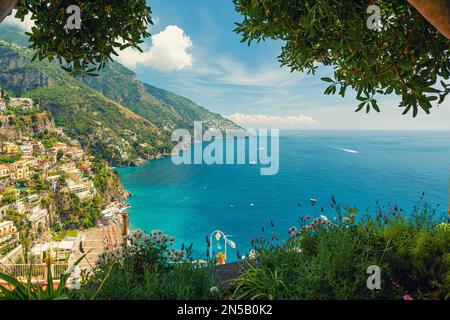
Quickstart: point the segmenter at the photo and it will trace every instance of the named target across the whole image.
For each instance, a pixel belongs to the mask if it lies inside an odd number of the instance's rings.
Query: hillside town
[[[128,195],[110,168],[95,159],[83,150],[78,141],[71,139],[55,126],[50,115],[26,98],[11,98],[2,91],[0,102],[0,265],[16,266],[29,263],[44,263],[48,257],[56,264],[67,266],[85,252],[90,251],[85,265],[94,265],[99,253],[107,246],[112,248],[121,242],[122,235],[127,232],[127,226],[123,223],[127,208],[123,201]]]

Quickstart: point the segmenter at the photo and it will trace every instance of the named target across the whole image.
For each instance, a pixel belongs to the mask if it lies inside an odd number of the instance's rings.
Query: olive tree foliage
[[[421,109],[428,114],[433,105],[442,103],[450,90],[449,76],[450,72],[450,41],[425,20],[416,9],[405,1],[380,0],[376,1],[350,0],[233,0],[236,11],[243,16],[243,21],[238,23],[235,31],[242,35],[242,41],[249,44],[268,39],[279,39],[285,41],[279,59],[282,65],[288,67],[293,71],[299,71],[314,75],[320,65],[333,66],[333,75],[321,79],[330,84],[324,94],[338,94],[344,97],[348,89],[353,89],[359,102],[356,111],[364,110],[369,113],[372,109],[380,113],[377,97],[394,93],[402,98],[399,107],[403,108],[403,114],[410,112],[415,117]],[[367,27],[367,20],[371,17],[367,12],[368,6],[375,3],[381,10],[381,27],[375,30]]]
[[[104,67],[107,62],[112,60],[112,55],[118,55],[117,51],[130,47],[140,50],[139,44],[143,42],[143,38],[150,36],[147,25],[152,24],[151,15],[151,8],[147,6],[145,0],[20,0],[17,8],[16,17],[24,20],[25,16],[30,14],[35,26],[26,34],[29,36],[30,46],[35,52],[34,59],[42,60],[47,59],[51,61],[57,59],[65,70],[69,71],[73,76],[95,75],[95,71]],[[79,7],[81,15],[80,29],[73,29],[66,27],[72,13],[66,9],[74,5]]]

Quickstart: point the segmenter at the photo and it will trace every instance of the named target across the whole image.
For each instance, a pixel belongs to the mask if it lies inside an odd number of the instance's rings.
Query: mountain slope
[[[185,128],[189,126],[190,120],[183,116],[177,113],[174,109],[169,107],[161,101],[148,94],[143,83],[137,80],[135,74],[118,63],[112,62],[107,65],[105,69],[101,71],[98,77],[92,77],[80,79],[83,83],[108,97],[125,105],[134,112],[151,121],[161,129],[173,130],[176,126]]]
[[[113,62],[108,64],[105,69],[101,71],[99,77],[91,77],[82,80],[85,84],[107,96],[121,103],[134,112],[149,120],[163,130],[171,131],[176,128],[180,128],[193,129],[193,121],[204,121],[205,126],[223,130],[228,129],[235,129],[240,128],[231,121],[211,112],[188,99],[167,91],[139,81],[135,73],[127,69],[118,63]]]
[[[204,121],[205,126],[224,130],[230,128],[235,129],[240,128],[232,122],[199,106],[190,100],[165,90],[143,83],[137,79],[136,74],[115,62],[110,63],[97,77],[78,79],[71,77],[55,63],[45,62],[31,62],[32,51],[23,46],[27,38],[14,27],[0,25],[0,53],[0,86],[17,96],[26,96],[34,99],[51,112],[57,124],[69,135],[80,141],[90,152],[107,160],[113,165],[127,165],[142,162],[142,159],[152,158],[171,149],[170,134],[176,128],[192,129],[194,121]]]
[[[0,86],[16,95],[32,98],[53,114],[56,124],[60,127],[70,136],[80,141],[83,146],[88,149],[95,155],[107,160],[114,165],[126,165],[133,164],[141,158],[154,156],[165,148],[170,148],[170,142],[153,123],[137,115],[118,103],[102,95],[96,91],[73,78],[60,69],[58,65],[46,62],[30,62],[32,52],[25,48],[0,41]],[[143,146],[146,142],[149,146]]]

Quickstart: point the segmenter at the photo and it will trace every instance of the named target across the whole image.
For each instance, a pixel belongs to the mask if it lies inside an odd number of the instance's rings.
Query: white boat
[[[344,148],[337,148],[337,150],[338,150],[349,153],[354,154],[358,154],[360,153],[356,150]]]

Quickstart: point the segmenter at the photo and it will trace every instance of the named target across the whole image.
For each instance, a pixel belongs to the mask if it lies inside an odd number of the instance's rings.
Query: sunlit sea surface
[[[132,228],[148,231],[159,229],[175,237],[177,245],[194,243],[194,258],[206,258],[206,236],[218,228],[233,237],[241,256],[250,249],[251,238],[260,236],[264,227],[266,237],[270,238],[273,231],[282,238],[287,236],[288,228],[296,224],[300,216],[326,214],[331,220],[334,212],[330,205],[332,195],[340,205],[356,206],[363,212],[376,212],[378,206],[391,206],[395,204],[409,212],[420,200],[422,193],[426,193],[424,200],[441,212],[447,212],[449,194],[450,132],[373,132],[311,131],[301,132],[287,131],[280,134],[280,169],[278,174],[273,176],[260,176],[260,165],[174,165],[170,158],[152,161],[144,166],[118,169],[124,185],[132,194],[128,201],[131,206],[130,217]],[[236,259],[236,252],[229,251],[229,260]],[[317,199],[317,204],[312,207],[310,199]],[[276,228],[270,228],[272,220]],[[214,248],[217,253],[221,248]]]

